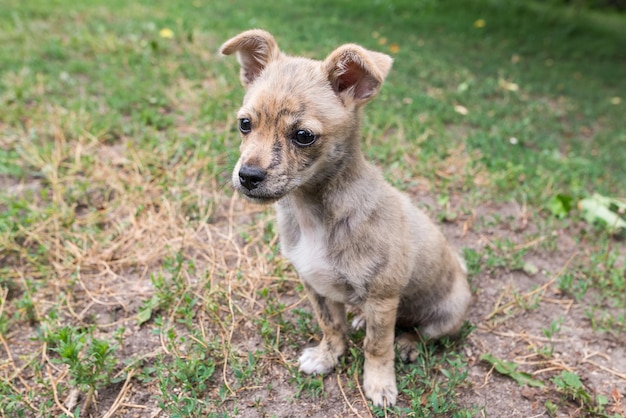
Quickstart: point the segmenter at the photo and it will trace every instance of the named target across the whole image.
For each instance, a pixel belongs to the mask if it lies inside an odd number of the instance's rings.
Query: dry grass
[[[17,230],[3,233],[0,238],[6,283],[15,283],[2,293],[0,312],[7,317],[24,319],[14,323],[2,340],[7,356],[0,364],[3,381],[18,382],[17,392],[53,393],[58,408],[68,413],[77,394],[67,368],[50,361],[52,355],[43,339],[28,340],[40,325],[47,332],[66,324],[88,328],[97,324],[93,335],[110,337],[114,330],[126,327],[125,338],[130,339],[137,328],[137,312],[141,302],[150,299],[155,291],[151,278],[165,273],[163,266],[166,259],[179,255],[191,269],[180,269],[178,277],[167,278],[177,282],[170,305],[161,307],[165,321],[174,325],[184,295],[193,295],[199,307],[194,323],[208,342],[214,338],[223,351],[215,361],[223,368],[223,382],[229,389],[228,362],[236,335],[238,340],[250,332],[250,325],[264,308],[258,301],[258,289],[274,287],[276,237],[267,240],[263,232],[273,222],[261,208],[248,206],[224,189],[224,179],[200,176],[204,167],[215,165],[214,156],[199,158],[188,156],[173,164],[158,150],[139,147],[123,138],[114,145],[108,145],[87,134],[69,135],[83,121],[76,115],[55,107],[47,112],[51,124],[33,127],[47,144],[34,143],[27,132],[18,132],[4,141],[17,142],[25,164],[44,175],[19,184],[10,184],[8,190],[13,199],[24,201],[23,210],[38,221],[16,226]],[[139,346],[139,352],[149,352],[150,356],[174,351],[161,334],[162,347]],[[116,370],[127,382],[120,392],[128,393],[133,366]],[[8,300],[29,299],[30,315]],[[110,407],[117,411],[121,404],[119,396]],[[57,398],[67,396],[66,406]],[[184,349],[175,354],[185,358]],[[291,273],[284,280],[296,280]],[[204,312],[204,308],[212,306],[214,311]]]

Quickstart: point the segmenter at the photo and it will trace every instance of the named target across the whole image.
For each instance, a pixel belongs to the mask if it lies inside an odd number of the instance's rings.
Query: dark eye
[[[238,122],[240,132],[245,135],[246,134],[250,133],[252,129],[252,127],[250,119],[246,118],[240,118]]]
[[[302,146],[307,146],[312,144],[317,140],[317,136],[308,130],[297,130],[294,135],[292,139],[297,145]]]

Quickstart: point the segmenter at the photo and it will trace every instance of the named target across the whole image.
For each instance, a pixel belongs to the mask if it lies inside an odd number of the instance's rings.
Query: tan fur
[[[408,197],[386,183],[380,171],[365,160],[360,149],[360,113],[362,106],[377,94],[391,66],[391,57],[351,44],[340,46],[322,62],[283,54],[270,34],[259,29],[240,33],[221,47],[222,54],[237,54],[241,67],[241,80],[247,91],[237,117],[244,123],[241,155],[232,175],[234,187],[252,201],[263,203],[275,202],[282,252],[295,266],[304,284],[324,335],[319,346],[305,349],[300,359],[300,369],[306,373],[329,373],[345,350],[347,329],[345,304],[358,306],[363,317],[354,324],[366,326],[364,380],[365,394],[378,406],[395,404],[397,395],[394,367],[394,326],[419,327],[423,336],[435,338],[459,332],[471,297],[463,261],[450,247],[442,234],[423,212],[413,206]],[[415,332],[398,338],[402,360],[416,359]],[[298,144],[298,131],[314,134],[315,141],[308,145]]]

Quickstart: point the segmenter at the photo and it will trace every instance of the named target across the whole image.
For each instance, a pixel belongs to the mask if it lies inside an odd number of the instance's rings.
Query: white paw
[[[364,382],[363,386],[365,394],[371,400],[374,405],[379,407],[388,406],[393,406],[396,402],[398,393],[394,373],[390,375],[378,374],[366,374],[364,377]]]
[[[322,344],[315,347],[306,348],[303,352],[299,359],[299,370],[307,374],[327,374],[333,370],[338,361],[336,356],[332,352],[325,348],[326,346]]]
[[[365,316],[364,314],[359,314],[352,319],[351,325],[353,329],[358,331],[359,330],[364,329],[366,325],[366,321]]]

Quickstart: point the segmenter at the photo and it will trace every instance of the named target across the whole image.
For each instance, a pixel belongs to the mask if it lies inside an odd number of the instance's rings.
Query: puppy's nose
[[[255,166],[243,165],[240,169],[238,174],[241,185],[245,188],[249,190],[255,189],[263,182],[266,177],[266,171],[260,168]]]

